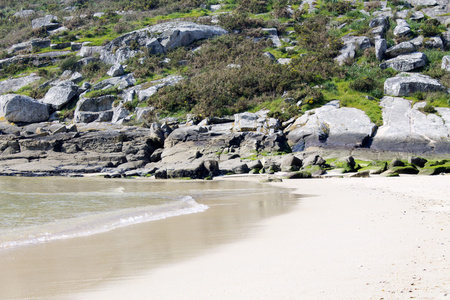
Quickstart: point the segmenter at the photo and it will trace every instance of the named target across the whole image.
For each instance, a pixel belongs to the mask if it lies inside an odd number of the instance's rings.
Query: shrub
[[[69,70],[74,71],[78,68],[78,63],[77,65],[78,60],[75,56],[71,56],[61,61],[60,60],[59,67],[61,71]]]
[[[419,110],[427,114],[432,113],[433,113],[433,114],[437,112],[435,108],[435,107],[428,103],[422,108],[419,108]]]
[[[422,30],[422,34],[427,37],[439,35],[440,31],[439,27],[440,23],[438,20],[434,19],[428,19],[422,24],[421,28]]]
[[[349,86],[352,89],[361,92],[365,92],[367,93],[371,91],[375,88],[376,84],[375,80],[371,78],[367,77],[362,77],[364,78],[359,78],[350,83]]]
[[[238,10],[253,13],[262,13],[267,12],[268,1],[266,0],[238,0]]]

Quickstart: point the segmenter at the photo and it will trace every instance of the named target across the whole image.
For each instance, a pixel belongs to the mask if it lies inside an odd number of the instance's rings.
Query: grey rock
[[[449,50],[450,48],[450,30],[446,30],[448,31],[441,33],[441,37],[444,44],[445,50]]]
[[[146,107],[142,108],[136,108],[136,121],[139,122],[144,122],[149,121],[152,115],[153,115],[154,109],[153,107]]]
[[[277,61],[277,63],[284,65],[286,65],[290,64],[291,60],[291,58],[279,58]]]
[[[255,113],[248,112],[236,114],[234,115],[235,119],[233,126],[233,131],[240,132],[245,132],[252,131],[250,132],[269,133],[275,133],[281,126],[278,120],[271,118],[267,116],[268,111],[263,110]]]
[[[129,110],[123,107],[119,106],[114,108],[113,109],[113,116],[111,122],[111,123],[118,124],[122,124],[123,121],[129,116],[130,112]]]
[[[57,23],[58,19],[56,16],[52,15],[45,15],[47,16],[35,19],[32,20],[32,28],[35,29],[40,28],[44,28],[47,30],[51,30],[59,28],[61,26],[58,22]]]
[[[370,149],[406,152],[418,154],[433,154],[448,153],[450,144],[449,132],[442,118],[434,114],[427,115],[412,107],[412,101],[401,98],[391,97],[386,96],[381,100],[380,104],[383,109],[383,124],[378,130]]]
[[[167,22],[148,27],[125,34],[115,39],[105,46],[103,51],[101,51],[101,58],[104,62],[112,64],[115,63],[121,63],[127,59],[137,54],[141,50],[137,49],[131,49],[130,46],[132,41],[141,47],[145,46],[155,53],[162,53],[160,45],[164,51],[173,49],[181,46],[185,46],[189,45],[195,41],[209,38],[228,33],[223,28],[216,26],[200,25],[190,22]]]
[[[164,48],[156,38],[152,38],[146,44],[145,46],[148,50],[150,55],[151,54],[159,54],[164,52]]]
[[[82,49],[83,45],[82,43],[71,43],[71,50],[74,51],[80,51]]]
[[[397,57],[398,55],[410,53],[416,51],[416,49],[415,45],[410,42],[403,42],[389,48],[386,52],[386,56],[390,58]]]
[[[425,164],[427,161],[427,159],[421,157],[411,156],[409,157],[408,158],[408,163],[412,164],[421,168],[423,168]]]
[[[342,38],[342,40],[344,44],[343,48],[340,50],[340,55],[334,59],[340,64],[338,65],[342,65],[344,64],[346,60],[354,58],[357,50],[363,50],[367,48],[371,47],[370,39],[368,37],[364,36],[353,36],[347,35]]]
[[[266,38],[271,40],[273,44],[274,47],[281,47],[282,45],[282,44],[278,36],[277,29],[275,28],[263,28],[260,30],[267,33]]]
[[[24,50],[30,51],[49,47],[51,42],[49,39],[32,39],[32,40],[14,45],[9,48],[8,51],[9,54]]]
[[[375,18],[374,18],[370,21],[369,26],[369,27],[373,28],[381,26],[385,32],[388,27],[389,29],[389,17],[385,16],[380,16]]]
[[[387,49],[387,44],[385,39],[377,39],[375,42],[375,52],[377,60],[381,61],[382,60],[384,59],[385,53]]]
[[[93,87],[94,90],[109,89],[107,88],[117,87],[122,90],[134,85],[136,81],[132,74],[126,74],[126,75],[110,78],[97,83]]]
[[[103,49],[103,47],[101,46],[82,46],[82,47],[78,53],[78,56],[83,57],[81,58],[90,57],[92,56],[96,53],[100,53]]]
[[[4,94],[11,91],[15,92],[24,87],[32,83],[40,80],[42,78],[33,73],[27,76],[10,79],[0,81],[0,95]]]
[[[35,11],[33,10],[23,10],[19,12],[16,12],[13,16],[17,18],[27,18],[35,14]]]
[[[96,121],[101,122],[107,122],[111,121],[113,116],[112,105],[116,98],[110,95],[94,98],[81,98],[77,103],[74,115],[74,123],[88,123]]]
[[[387,79],[384,84],[384,94],[392,96],[410,96],[416,92],[431,92],[446,91],[445,87],[437,80],[425,75],[405,73],[403,72],[394,77]]]
[[[444,50],[444,45],[443,41],[440,36],[436,36],[434,37],[430,37],[425,40],[425,47],[435,49],[439,49]]]
[[[106,74],[112,77],[115,77],[124,75],[124,73],[125,73],[122,65],[120,64],[114,64],[109,70]]]
[[[171,75],[164,78],[150,82],[149,85],[151,85],[149,88],[140,90],[138,94],[139,101],[144,101],[146,100],[154,94],[160,89],[166,86],[170,86],[174,85],[178,83],[182,80],[185,79],[181,76],[175,75]]]
[[[410,18],[410,20],[419,21],[424,19],[425,17],[424,13],[421,11],[414,11]]]
[[[339,101],[332,101],[320,108],[308,111],[296,120],[292,125],[285,129],[285,133],[287,133],[288,142],[294,152],[301,151],[314,146],[337,148],[345,148],[366,147],[376,129],[376,125],[372,123],[367,115],[362,111],[355,108],[339,108]]]
[[[426,66],[428,62],[428,59],[426,55],[420,52],[412,52],[414,53],[400,55],[394,58],[385,61],[380,64],[380,69],[392,68],[397,71],[407,72],[419,68]]]
[[[71,81],[66,81],[58,85],[50,88],[44,97],[41,101],[42,102],[52,106],[54,109],[59,110],[72,100],[73,98],[77,96],[78,90],[78,86]]]
[[[396,19],[397,26],[395,27],[393,32],[395,36],[407,36],[411,34],[411,29],[409,25],[405,20],[401,19]]]
[[[284,157],[281,163],[281,171],[297,171],[302,167],[303,163],[301,159],[295,156],[291,155]]]
[[[27,96],[11,94],[8,94],[0,96],[0,117],[3,117],[10,122],[20,122],[31,123],[45,121],[49,118],[49,113],[47,105],[39,102],[32,98]]]
[[[58,49],[56,50],[64,49],[70,47],[71,47],[71,43],[69,42],[61,42],[63,43],[54,44],[50,45],[51,49]]]
[[[445,70],[450,72],[450,55],[447,55],[442,58],[441,69]]]
[[[413,44],[416,48],[422,47],[424,41],[424,37],[423,36],[419,36],[415,38],[410,40],[409,42]]]

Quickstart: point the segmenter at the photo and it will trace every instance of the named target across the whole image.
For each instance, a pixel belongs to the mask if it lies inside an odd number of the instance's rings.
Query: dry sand
[[[274,184],[281,187],[295,188],[297,193],[310,196],[302,199],[292,212],[265,220],[248,238],[215,248],[205,254],[158,268],[138,277],[104,285],[100,289],[75,295],[70,298],[81,299],[411,299],[450,299],[450,176],[417,177],[290,180]]]

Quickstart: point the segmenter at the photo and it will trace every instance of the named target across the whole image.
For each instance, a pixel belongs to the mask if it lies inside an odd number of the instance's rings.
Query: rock
[[[167,169],[167,178],[181,178],[202,179],[207,177],[211,177],[215,176],[220,175],[218,162],[213,160],[202,161],[197,159],[196,161],[189,163],[180,164],[171,166],[170,165],[171,169]]]
[[[372,123],[367,115],[362,111],[355,108],[339,108],[339,101],[332,101],[320,108],[308,111],[296,120],[294,124],[285,129],[285,133],[287,133],[288,142],[294,152],[303,150],[309,147],[315,146],[337,148],[344,148],[367,147],[370,140],[376,129],[376,125]]]
[[[301,171],[297,172],[291,172],[283,176],[287,179],[294,179],[311,178],[312,176],[312,174],[310,172],[306,171]]]
[[[414,11],[410,17],[410,20],[417,21],[423,20],[425,17],[424,13],[421,11]]]
[[[221,9],[222,5],[220,4],[216,4],[218,5],[211,5],[210,8],[211,11],[214,12]]]
[[[412,52],[414,53],[400,55],[394,58],[385,61],[380,64],[380,69],[392,68],[397,71],[405,72],[409,71],[426,66],[428,62],[428,59],[426,55],[420,52]]]
[[[393,32],[395,36],[401,37],[402,36],[409,36],[411,33],[411,29],[408,23],[403,19],[396,19],[397,26],[395,27]]]
[[[152,114],[153,116],[154,109],[153,107],[149,107],[139,108],[140,107],[136,108],[136,121],[139,122],[146,122],[150,121]]]
[[[400,160],[398,159],[394,159],[389,163],[388,168],[388,169],[392,169],[396,167],[402,167],[406,165]]]
[[[245,132],[252,131],[250,132],[269,133],[275,133],[281,125],[278,120],[271,118],[267,116],[268,111],[263,110],[256,113],[252,113],[248,112],[238,114],[234,114],[235,120],[233,127],[233,131],[240,132]]]
[[[266,33],[267,33],[266,38],[271,40],[273,44],[274,47],[281,47],[282,45],[282,44],[278,36],[277,29],[275,28],[263,28],[260,30]]]
[[[50,45],[51,49],[58,49],[56,50],[64,49],[70,47],[71,47],[71,43],[69,42],[61,42],[63,43],[54,44]]]
[[[297,171],[302,167],[303,163],[301,159],[295,156],[287,156],[282,160],[281,165],[281,170],[284,171]]]
[[[277,60],[277,64],[278,63],[282,65],[286,65],[290,64],[291,60],[291,58],[280,58]]]
[[[41,102],[51,105],[55,110],[59,110],[72,100],[73,98],[77,96],[79,87],[71,81],[65,81],[60,84],[49,89],[44,97]]]
[[[263,56],[268,58],[273,61],[276,61],[276,59],[274,55],[272,53],[268,52],[264,52],[263,55]]]
[[[112,107],[114,100],[115,102],[116,97],[111,95],[108,95],[95,98],[81,98],[77,103],[74,115],[74,123],[88,123],[96,121],[101,122],[108,122],[112,120],[113,114]]]
[[[122,90],[134,85],[137,82],[131,73],[125,75],[111,78],[101,81],[94,85],[93,88],[95,90],[103,90],[108,89],[113,87],[117,87]]]
[[[381,26],[386,28],[389,27],[389,17],[383,16],[378,16],[380,17],[373,18],[369,23],[369,27],[373,28],[376,27]]]
[[[173,75],[166,76],[167,77],[149,82],[148,84],[151,85],[149,88],[145,89],[139,91],[138,94],[139,101],[144,101],[146,100],[154,94],[160,89],[166,86],[170,86],[174,85],[178,83],[185,78],[181,77],[183,76]]]
[[[424,39],[424,37],[423,36],[419,36],[415,38],[410,40],[409,42],[413,44],[416,48],[418,48],[422,47]]]
[[[91,57],[96,53],[100,53],[103,49],[103,47],[101,46],[82,46],[82,47],[78,53],[77,55],[83,58],[87,57]],[[91,62],[93,61],[88,61]]]
[[[82,43],[71,43],[71,47],[70,45],[72,51],[80,51],[82,49],[83,45]]]
[[[223,28],[216,26],[200,25],[190,22],[168,22],[155,25],[125,34],[115,39],[105,46],[101,54],[101,60],[108,64],[121,63],[138,53],[139,49],[131,49],[130,45],[133,40],[140,47],[146,46],[152,52],[156,54],[182,46],[187,46],[196,41],[228,33]]]
[[[106,74],[112,77],[115,77],[124,75],[124,73],[125,73],[122,65],[120,64],[114,64],[109,70]]]
[[[422,168],[424,167],[426,162],[427,162],[427,159],[421,157],[411,156],[408,159],[408,163],[409,163],[418,167]]]
[[[321,156],[316,154],[317,155],[310,155],[303,159],[303,167],[312,166],[321,166],[325,164],[326,162]]]
[[[443,41],[445,49],[445,50],[449,50],[450,48],[450,31],[449,29],[445,32],[441,33],[441,37]]]
[[[13,16],[17,18],[27,18],[35,14],[35,11],[33,10],[23,10],[19,12],[16,12]]]
[[[380,104],[383,109],[383,124],[378,130],[372,142],[371,149],[375,150],[408,152],[418,155],[425,154],[438,154],[447,153],[450,148],[449,130],[446,126],[443,118],[434,114],[424,114],[412,106],[412,101],[401,98],[390,97],[386,96],[381,100]]]
[[[390,58],[396,57],[400,55],[409,53],[417,51],[415,45],[410,42],[403,42],[389,48],[386,52],[386,56]]]
[[[403,72],[394,77],[389,78],[385,81],[384,88],[384,94],[392,96],[410,96],[416,92],[434,92],[445,91],[446,89],[439,81],[428,76],[419,74],[411,74]]]
[[[440,36],[436,36],[434,37],[430,37],[426,39],[425,40],[425,47],[435,49],[439,49],[444,50],[444,45],[443,41]]]
[[[355,174],[350,175],[349,177],[352,178],[369,178],[371,173],[370,174],[370,170],[365,170],[363,171],[359,171]]]
[[[33,73],[27,76],[10,79],[0,81],[0,95],[2,95],[9,92],[15,92],[24,87],[32,83],[40,80],[42,78]]]
[[[45,121],[49,118],[49,113],[47,105],[39,102],[32,98],[27,96],[11,94],[8,94],[0,96],[0,117],[3,117],[10,122],[18,122],[31,123]]]
[[[122,124],[125,119],[129,116],[130,112],[130,111],[120,105],[117,107],[113,108],[113,116],[111,122],[111,123],[116,124]]]
[[[342,65],[344,64],[346,60],[354,58],[356,53],[356,50],[363,50],[370,47],[371,45],[369,38],[365,36],[353,36],[347,35],[342,38],[342,40],[344,44],[343,48],[340,50],[340,55],[334,59],[340,64],[338,65]]]
[[[31,52],[31,51],[40,49],[50,47],[51,41],[52,40],[46,39],[31,39],[33,40],[13,45],[8,50],[8,54],[15,53],[19,51],[26,50]]]
[[[56,16],[52,15],[45,15],[47,16],[35,19],[32,20],[32,27],[33,29],[44,28],[47,30],[51,30],[59,28],[61,26],[58,22],[57,23],[58,19]]]
[[[450,71],[450,55],[447,55],[442,58],[441,68],[444,70],[449,71]],[[1,81],[0,83],[1,85]]]
[[[385,39],[377,39],[375,42],[375,53],[377,60],[382,61],[384,58],[387,47],[387,44]]]

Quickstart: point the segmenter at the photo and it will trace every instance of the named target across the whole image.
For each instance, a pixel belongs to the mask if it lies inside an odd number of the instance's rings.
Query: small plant
[[[423,107],[418,109],[421,111],[427,114],[434,114],[438,112],[436,110],[435,107],[428,103]]]
[[[71,56],[61,61],[59,65],[61,72],[67,70],[75,71],[78,67],[78,63],[77,65],[78,60],[75,56]]]
[[[359,78],[350,83],[349,86],[352,89],[361,92],[369,92],[373,90],[375,87],[376,85],[375,80],[369,77],[362,77],[364,78]]]

